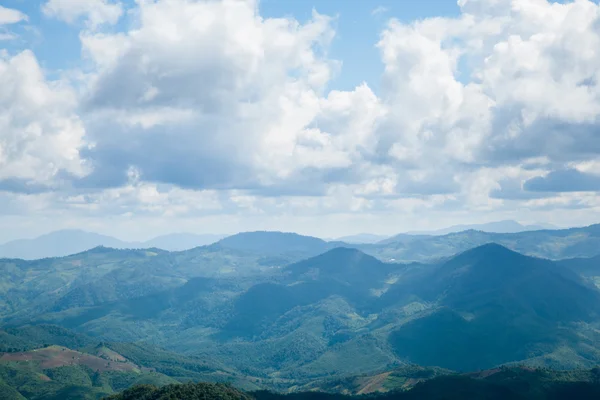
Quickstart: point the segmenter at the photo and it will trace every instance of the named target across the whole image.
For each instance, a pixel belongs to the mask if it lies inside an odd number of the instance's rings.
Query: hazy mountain
[[[31,260],[49,257],[59,257],[77,253],[99,246],[103,246],[115,248],[122,248],[129,247],[127,243],[112,237],[80,230],[62,230],[46,234],[33,239],[23,239],[11,241],[0,246],[0,257],[7,258],[18,258]]]
[[[384,235],[380,235],[365,233],[340,237],[336,239],[332,239],[329,241],[334,241],[348,243],[352,244],[371,243],[375,243],[379,242],[388,238],[389,236]]]
[[[209,245],[215,243],[228,235],[203,234],[181,233],[172,233],[174,234],[163,235],[142,243],[140,244],[144,248],[157,248],[170,251],[181,251],[194,248],[195,247]]]
[[[495,233],[476,230],[470,230],[444,235],[422,235],[418,236],[405,234],[398,235],[375,244],[352,245],[383,260],[410,261],[431,261],[450,256],[487,243],[497,243],[523,254],[558,260],[559,259],[578,257],[590,257],[600,254],[600,224],[583,227],[555,230],[546,230],[528,231],[513,233]]]
[[[446,228],[429,231],[415,231],[405,232],[409,235],[445,235],[451,233],[469,230],[475,230],[494,233],[513,233],[546,229],[556,229],[556,227],[549,224],[545,224],[523,225],[516,221],[512,220],[505,220],[499,221],[479,224],[463,225],[456,225]]]
[[[0,245],[0,258],[16,258],[31,260],[52,257],[61,257],[82,252],[100,246],[119,249],[157,248],[170,251],[180,251],[211,244],[226,236],[223,235],[179,233],[160,236],[145,242],[127,242],[108,236],[81,230],[59,230],[31,239],[19,239]]]
[[[294,233],[266,231],[257,231],[255,232],[244,232],[229,236],[217,242],[216,245],[226,248],[269,255],[298,254],[308,257],[322,253],[341,244],[337,242],[330,242],[314,237],[301,235]]]

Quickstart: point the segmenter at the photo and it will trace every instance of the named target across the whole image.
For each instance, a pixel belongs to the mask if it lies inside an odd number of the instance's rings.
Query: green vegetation
[[[480,376],[454,375],[436,376],[418,383],[409,391],[400,390],[370,395],[366,398],[379,400],[446,399],[503,399],[562,399],[566,398],[593,399],[600,395],[600,385],[593,371],[579,371],[578,381],[568,374],[518,368],[489,371]],[[181,385],[169,385],[161,388],[145,385],[133,387],[120,394],[107,398],[113,400],[154,400],[165,399],[192,400],[230,399],[281,400],[346,400],[362,398],[339,394],[325,393],[316,391],[281,394],[265,391],[245,393],[227,386],[202,383],[190,384]]]
[[[351,394],[381,392],[418,387],[420,382],[454,371],[481,370],[518,363],[530,366],[580,370],[600,364],[600,290],[589,282],[596,277],[595,259],[571,259],[558,262],[525,256],[495,244],[486,244],[434,263],[387,263],[352,247],[328,249],[338,245],[296,235],[258,232],[229,238],[210,246],[174,253],[98,248],[68,257],[33,261],[0,260],[0,366],[4,369],[0,389],[13,397],[40,398],[42,390],[56,396],[104,396],[140,383],[161,386],[177,382],[223,382],[248,391],[265,388],[282,391],[319,390]],[[498,236],[513,248],[527,248],[529,253],[576,254],[589,252],[597,236],[596,226],[579,230],[530,232]],[[436,237],[413,237],[368,247],[368,251],[412,252],[428,259],[490,238],[480,231]],[[477,382],[472,390],[488,390],[488,383]]]
[[[210,399],[229,400],[251,400],[252,397],[227,385],[221,384],[212,384],[200,383],[196,384],[190,383],[189,384],[169,385],[161,388],[149,385],[142,385],[131,388],[118,395],[111,396],[106,400],[152,400],[175,399],[204,400]]]
[[[57,348],[57,352],[50,354],[45,354],[37,358],[38,349],[24,354],[12,353],[10,359],[0,358],[0,398],[29,399],[97,399],[138,384],[149,384],[160,385],[173,384],[175,380],[159,373],[148,370],[144,371],[137,368],[124,368],[124,363],[115,362],[113,366],[105,366],[107,361],[100,361],[104,367],[100,370],[96,368],[99,364],[93,362],[94,358],[84,353],[74,353],[68,349],[64,350]],[[80,354],[74,357],[70,354]]]

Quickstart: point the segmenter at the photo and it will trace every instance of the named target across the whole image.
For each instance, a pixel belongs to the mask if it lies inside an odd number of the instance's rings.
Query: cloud
[[[56,183],[56,177],[61,171],[79,177],[87,174],[85,162],[80,156],[80,150],[85,147],[85,131],[81,121],[74,111],[77,101],[75,94],[67,84],[60,81],[48,82],[33,53],[28,49],[14,56],[0,57],[0,143],[0,178],[6,191],[11,186],[19,191],[30,190],[25,188],[38,188]],[[7,186],[7,182],[14,182]]]
[[[56,18],[66,22],[72,24],[84,18],[88,26],[93,29],[103,24],[115,24],[120,18],[123,13],[123,8],[121,3],[110,0],[48,0],[42,7],[42,11],[46,16]]]
[[[73,2],[51,0],[43,8],[46,14],[72,23],[84,19],[87,24],[80,33],[84,69],[73,82],[46,79],[31,51],[0,61],[8,91],[0,94],[0,156],[0,190],[38,197],[67,209],[96,213],[160,215],[175,206],[179,215],[197,212],[187,201],[177,205],[177,195],[193,200],[200,195],[216,199],[210,213],[307,216],[337,214],[374,216],[395,214],[407,221],[442,223],[444,211],[459,219],[492,213],[505,218],[539,215],[559,225],[549,209],[586,209],[600,212],[592,197],[576,197],[575,191],[597,190],[600,107],[600,5],[588,0],[564,3],[541,0],[461,0],[459,17],[437,17],[406,23],[391,18],[377,42],[384,68],[380,93],[375,93],[366,83],[347,91],[329,88],[344,60],[331,60],[328,51],[335,34],[333,18],[315,12],[308,21],[261,17],[256,0],[194,1],[190,0],[140,1],[130,11],[130,25],[100,32],[96,28],[119,21],[124,7],[119,3],[105,1]],[[145,202],[151,192],[158,201],[150,207]]]
[[[0,5],[0,42],[5,41],[13,40],[18,38],[18,35],[8,29],[7,25],[11,25],[26,21],[29,19],[27,15],[18,10],[7,8]]]
[[[324,98],[323,92],[337,65],[322,54],[334,34],[329,18],[316,13],[305,25],[289,18],[265,19],[259,17],[256,4],[251,1],[193,2],[180,0],[167,2],[143,2],[139,4],[137,29],[123,34],[83,34],[84,52],[97,64],[98,72],[84,102],[88,115],[87,133],[97,145],[86,154],[94,166],[94,175],[105,176],[112,170],[117,181],[129,165],[136,165],[144,179],[191,188],[245,189],[286,190],[294,184],[336,180],[336,170],[352,167],[363,151],[368,152],[369,138],[376,120],[382,112],[377,98],[368,87],[362,86],[351,92],[331,92]],[[301,193],[305,188],[299,187],[294,190]]]
[[[23,21],[27,21],[28,19],[27,15],[18,10],[7,8],[0,5],[0,25],[14,24]]]
[[[375,16],[379,15],[384,14],[387,12],[388,12],[388,8],[380,5],[381,6],[379,6],[375,8],[371,11],[371,15]]]
[[[565,169],[563,170],[553,171],[545,176],[535,177],[525,182],[524,187],[525,190],[536,192],[593,192],[600,191],[600,176],[579,171],[575,169]]]
[[[0,32],[0,41],[13,40],[17,38],[19,37],[15,34],[10,32]]]

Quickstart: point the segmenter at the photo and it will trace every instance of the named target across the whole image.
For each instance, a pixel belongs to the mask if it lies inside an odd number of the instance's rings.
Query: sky
[[[598,1],[496,0],[285,0],[1,0],[0,5],[0,227],[0,241],[34,236],[58,229],[77,228],[111,235],[127,240],[142,240],[170,232],[225,233],[256,230],[281,230],[330,238],[364,232],[386,234],[508,219],[561,226],[585,225],[600,222],[600,9]]]

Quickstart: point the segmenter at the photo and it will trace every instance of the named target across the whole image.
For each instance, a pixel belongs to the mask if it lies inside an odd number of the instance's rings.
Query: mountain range
[[[156,248],[119,249],[100,246],[67,256],[32,260],[0,259],[0,353],[0,389],[27,398],[41,398],[35,393],[52,392],[67,398],[107,395],[138,383],[167,384],[190,380],[229,382],[247,390],[267,389],[288,391],[341,386],[340,380],[361,376],[379,376],[383,383],[392,372],[413,365],[423,365],[422,376],[483,370],[522,365],[532,368],[589,369],[600,363],[600,264],[600,225],[578,228],[507,233],[468,231],[439,236],[405,235],[384,243],[354,245],[290,233],[257,231],[235,234],[208,245],[175,252]],[[38,383],[30,387],[15,379],[15,375]],[[22,363],[27,360],[36,360],[28,370]]]
[[[227,235],[207,234],[175,233],[164,235],[142,242],[128,242],[109,236],[81,230],[72,229],[56,231],[31,239],[18,239],[0,245],[0,258],[17,258],[29,260],[52,257],[61,257],[81,252],[99,246],[121,249],[157,248],[169,251],[181,251],[211,244],[227,237]],[[366,233],[325,240],[334,243],[346,243],[354,245],[367,244],[383,244],[396,242],[406,237],[439,236],[462,231],[473,230],[492,233],[512,233],[545,229],[551,225],[522,225],[515,221],[508,220],[476,225],[458,225],[435,231],[411,232],[391,237]],[[269,232],[263,232],[263,237],[256,237],[255,247],[260,243],[268,243]],[[231,236],[228,242],[233,243],[238,240],[241,245],[247,237],[239,234]],[[252,244],[243,244],[245,246],[252,246]],[[315,241],[316,238],[306,239]]]
[[[52,257],[61,257],[81,252],[100,246],[122,249],[133,248],[158,248],[170,251],[180,251],[210,244],[222,239],[225,235],[178,233],[163,235],[144,242],[130,242],[122,241],[113,237],[80,230],[62,230],[53,232],[31,239],[24,239],[14,240],[0,245],[0,258],[17,258],[29,260]]]
[[[455,225],[449,227],[436,230],[424,231],[412,231],[406,232],[406,234],[413,235],[445,235],[447,234],[470,230],[475,230],[492,233],[513,233],[549,229],[557,229],[557,227],[551,224],[539,224],[525,225],[513,220],[503,220],[486,223],[465,225],[467,224]]]

